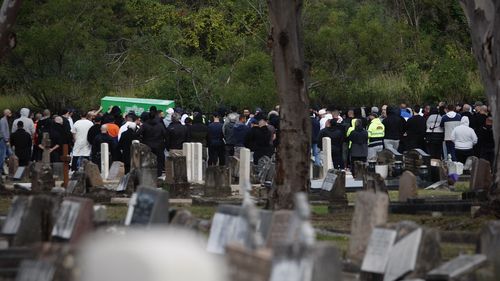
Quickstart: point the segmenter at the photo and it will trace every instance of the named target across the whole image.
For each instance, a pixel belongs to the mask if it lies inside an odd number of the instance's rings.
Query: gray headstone
[[[401,202],[405,202],[410,198],[417,198],[418,194],[417,193],[417,185],[416,176],[410,171],[404,171],[399,180],[399,201]]]
[[[158,189],[140,187],[137,191],[134,202],[131,202],[129,206],[129,212],[126,219],[126,224],[135,225],[166,224],[169,222],[168,202],[169,197],[168,192]]]
[[[107,180],[119,180],[124,177],[125,173],[125,170],[124,163],[119,161],[114,161],[111,166],[109,170],[109,172]]]
[[[318,243],[311,247],[307,247],[303,245],[284,244],[275,246],[270,281],[317,281],[342,280],[342,268],[340,262],[340,256],[337,249],[332,245],[324,243]]]
[[[472,163],[478,160],[479,159],[475,156],[471,156],[469,157],[468,157],[464,165],[463,170],[464,168],[464,174],[466,170],[467,172],[468,170],[469,175],[472,168]]]
[[[84,160],[83,164],[85,176],[86,176],[86,181],[89,187],[101,187],[104,185],[102,177],[100,173],[99,168],[97,165],[90,161],[86,160]]]
[[[231,175],[229,167],[221,166],[210,166],[206,168],[205,179],[205,191],[204,195],[208,197],[222,197],[231,195]]]
[[[351,230],[351,237],[349,241],[349,248],[346,256],[356,264],[360,265],[365,255],[366,248],[368,244],[369,238],[375,226],[383,224],[387,222],[389,201],[388,195],[384,193],[375,193],[371,191],[362,191],[356,193],[355,211],[352,219]]]
[[[323,182],[321,189],[324,191],[331,192],[334,187],[335,181],[336,183],[337,175],[336,170],[329,170]]]
[[[31,186],[32,191],[39,192],[45,191],[49,192],[55,185],[55,179],[54,181],[52,170],[49,164],[46,164],[38,162],[34,165],[30,165],[31,169],[30,174],[31,179],[32,187]]]
[[[397,236],[397,232],[393,230],[381,228],[375,228],[372,232],[368,244],[365,256],[361,267],[362,271],[380,274],[384,274],[387,266],[392,248]]]
[[[14,175],[13,174],[13,179],[16,180],[20,180],[27,179],[27,167],[25,166],[19,166],[16,171]]]
[[[67,193],[72,194],[77,194],[82,195],[86,193],[87,192],[86,187],[86,176],[81,167],[80,169],[74,172],[71,177],[68,183],[67,189]]]
[[[19,166],[19,160],[17,156],[13,154],[8,158],[7,157],[6,162],[8,166],[9,176],[10,177],[12,178],[15,174]]]
[[[272,216],[272,220],[270,229],[269,234],[266,241],[267,247],[272,248],[275,243],[280,241],[284,241],[286,239],[287,235],[290,230],[291,220],[293,215],[293,211],[285,210],[279,210],[273,212]]]
[[[387,268],[386,272],[384,276],[384,281],[390,281],[397,280],[407,274],[415,270],[416,269],[418,253],[420,245],[422,238],[422,229],[418,228],[408,235],[403,238],[395,244],[390,254]]]
[[[491,171],[491,167],[489,161],[482,159],[478,159],[477,161],[473,161],[472,163],[470,183],[470,190],[478,190],[482,189],[488,192],[493,182],[493,179]]]
[[[500,219],[495,221],[488,221],[481,231],[480,236],[480,240],[478,246],[479,248],[477,252],[483,254],[487,256],[488,260],[493,261],[500,251]]]
[[[20,226],[25,213],[26,213],[29,205],[29,198],[24,196],[18,196],[14,197],[7,216],[6,220],[3,225],[2,230],[2,234],[9,235],[16,235]]]
[[[247,281],[268,281],[270,276],[272,256],[272,251],[268,249],[247,250],[243,245],[230,243],[226,248],[226,258],[229,270],[230,280]]]
[[[207,247],[207,251],[211,253],[221,254],[225,254],[225,247],[230,243],[238,243],[244,245],[248,245],[248,224],[243,217],[243,211],[242,207],[233,205],[219,205],[219,206],[213,218],[210,231]],[[268,211],[259,210],[259,214],[258,231],[261,233],[262,237],[268,237],[268,233],[270,230],[271,221],[272,217]]]
[[[89,199],[74,197],[69,197],[64,199],[59,210],[56,222],[52,230],[52,237],[72,243],[76,243],[82,239],[82,237],[92,231],[94,226],[94,212],[93,201]]]
[[[165,172],[166,175],[165,182],[171,185],[181,183],[188,183],[187,177],[186,156],[170,156],[166,158],[165,167],[166,171]]]
[[[464,275],[473,271],[485,264],[487,260],[486,255],[461,255],[445,263],[433,270],[428,273],[426,279],[431,280],[453,280]]]
[[[47,261],[37,260],[25,260],[21,262],[15,281],[52,281],[55,276],[56,269],[53,264]]]
[[[366,173],[363,178],[363,190],[367,191],[380,192],[387,192],[387,188],[385,182],[385,181],[379,174],[375,173]]]
[[[62,181],[64,178],[64,163],[62,162],[53,162],[55,163],[51,163],[51,165],[53,173],[54,176],[58,178],[57,179]]]

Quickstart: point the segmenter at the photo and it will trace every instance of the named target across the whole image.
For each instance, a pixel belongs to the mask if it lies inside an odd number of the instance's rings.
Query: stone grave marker
[[[363,180],[363,190],[366,191],[380,192],[387,193],[387,188],[385,182],[385,180],[378,174],[369,172],[364,175]]]
[[[355,180],[363,180],[364,176],[367,172],[367,167],[365,163],[361,161],[354,161],[354,172],[353,176]]]
[[[487,222],[485,226],[482,229],[480,233],[480,240],[479,240],[477,252],[483,254],[487,256],[488,260],[494,261],[499,252],[499,248],[496,246],[500,246],[500,219],[495,221],[491,221]]]
[[[251,152],[249,149],[245,148],[241,148],[240,151],[239,172],[239,183],[240,191],[243,192],[246,190],[251,188],[251,172],[252,168],[251,159]]]
[[[166,224],[169,222],[168,201],[169,197],[168,192],[158,189],[140,187],[135,194],[129,201],[129,207],[125,223],[125,225],[141,225],[162,224]]]
[[[480,267],[486,263],[487,259],[485,255],[477,254],[475,255],[461,255],[445,263],[434,269],[427,274],[426,280],[432,281],[451,280],[455,280],[467,274],[472,272]]]
[[[145,146],[149,149],[149,151],[145,150],[147,149],[141,150],[141,157],[140,168],[138,172],[138,176],[139,186],[144,187],[154,188],[158,187],[157,166],[157,157],[150,150],[149,147]]]
[[[123,178],[125,174],[125,170],[124,163],[120,161],[114,161],[110,167],[108,175],[107,180],[121,180],[121,178]]]
[[[102,178],[103,178],[107,179],[109,175],[109,167],[110,169],[109,162],[109,144],[107,143],[101,143],[100,150],[101,148],[101,164],[100,162],[101,167],[100,171],[101,171]]]
[[[68,187],[69,179],[69,173],[70,167],[71,157],[69,154],[69,146],[68,144],[64,144],[63,147],[63,155],[61,156],[62,166],[62,178],[59,179],[63,179],[63,185],[66,189]]]
[[[391,147],[387,148],[385,148],[381,151],[377,153],[377,163],[383,165],[390,165],[394,163],[396,161],[403,161],[403,155],[396,150]]]
[[[429,155],[420,149],[413,149],[406,152],[405,151],[404,157],[405,169],[408,170],[417,175],[419,174],[419,167],[423,165],[430,167],[430,159],[431,161],[430,155]]]
[[[247,224],[243,216],[243,210],[241,206],[229,205],[219,205],[212,221],[207,247],[207,252],[218,254],[225,254],[225,247],[232,242],[247,245]],[[261,233],[262,237],[268,237],[272,218],[272,213],[268,211],[259,210],[259,216],[258,231]]]
[[[93,201],[89,199],[79,198],[74,197],[64,199],[59,210],[56,222],[52,230],[52,237],[58,240],[68,241],[71,243],[77,243],[82,237],[93,229],[93,213],[94,215]]]
[[[284,241],[288,235],[288,231],[290,231],[291,220],[293,215],[293,211],[287,210],[277,210],[279,211],[274,211],[272,215],[272,219],[270,228],[269,233],[266,240],[266,244],[268,248],[272,248],[276,242]]]
[[[387,270],[384,276],[384,281],[390,281],[397,280],[402,277],[416,269],[417,258],[420,244],[422,239],[422,229],[418,228],[408,235],[404,237],[394,245],[390,255]]]
[[[388,263],[390,254],[394,243],[396,239],[397,233],[395,230],[380,228],[375,228],[372,232],[368,244],[361,268],[362,271],[367,272],[379,274],[384,274]]]
[[[16,172],[19,166],[19,160],[17,156],[13,154],[6,159],[7,164],[9,173],[8,174],[9,177],[12,178]]]
[[[340,261],[340,255],[337,248],[326,243],[319,243],[310,246],[289,244],[275,245],[273,251],[274,251],[270,281],[319,281],[342,280],[342,269]]]
[[[42,260],[25,260],[21,262],[15,281],[50,281],[54,280],[56,269],[54,265],[51,262]]]
[[[329,192],[333,189],[337,178],[337,174],[335,169],[333,169],[328,171],[326,176],[323,181],[321,189],[323,191]]]
[[[438,230],[422,227],[414,222],[408,221],[402,221],[396,224],[390,224],[387,226],[391,229],[395,229],[398,233],[396,241],[396,244],[391,252],[391,257],[394,253],[396,257],[399,254],[393,250],[397,244],[410,235],[415,233],[415,231],[420,230],[421,232],[421,238],[419,243],[414,247],[417,247],[416,254],[415,263],[411,265],[413,269],[404,274],[405,279],[418,278],[425,278],[426,274],[441,263],[440,239]],[[399,263],[392,266],[398,268],[404,268]],[[400,249],[403,252],[411,254],[408,250]],[[392,258],[398,262],[402,262],[397,257]],[[410,264],[407,262],[407,268],[409,268]],[[409,258],[410,256],[404,257]],[[391,258],[389,262],[391,262]],[[389,271],[389,264],[388,269]]]
[[[18,181],[23,181],[28,179],[28,171],[29,169],[25,166],[19,166],[13,176],[13,180]]]
[[[229,159],[229,166],[231,171],[232,183],[236,183],[239,177],[239,168],[240,164],[239,163],[240,161],[238,157],[234,156],[230,156]]]
[[[493,182],[493,178],[491,172],[491,167],[489,161],[482,159],[477,160],[472,162],[470,182],[470,188],[472,191],[477,190],[481,190],[489,191],[490,188]]]
[[[329,170],[333,169],[333,164],[331,146],[331,138],[325,137],[321,139],[322,143],[322,149],[323,147],[322,153],[323,173],[326,176]]]
[[[225,166],[209,166],[206,170],[205,187],[204,191],[204,196],[209,197],[218,197],[231,196],[231,177],[230,168]]]
[[[399,180],[399,201],[402,202],[406,202],[408,198],[409,199],[417,198],[418,194],[417,193],[417,180],[415,175],[410,171],[404,171]]]
[[[24,216],[27,211],[29,204],[29,198],[25,196],[15,196],[12,201],[8,214],[2,228],[2,234],[7,235],[16,235],[18,231]]]
[[[229,244],[226,248],[226,257],[229,267],[230,280],[247,281],[269,281],[271,272],[272,250],[263,248],[254,251],[250,251],[240,244]]]
[[[70,194],[77,194],[82,195],[86,193],[87,193],[86,175],[85,174],[82,167],[81,166],[78,170],[73,173],[68,183],[67,189],[67,193]]]
[[[10,245],[15,247],[31,245],[40,242],[50,240],[50,233],[54,220],[54,215],[58,206],[58,202],[56,198],[46,195],[38,195],[29,197],[19,196],[15,197],[10,209],[5,223],[2,230],[2,233],[11,237],[10,241],[11,241]]]
[[[168,156],[166,159],[166,165],[165,163],[166,171],[166,177],[165,179],[166,183],[170,184],[183,183],[188,182],[187,174],[186,161],[186,156]]]
[[[344,209],[348,207],[348,202],[345,188],[346,184],[346,175],[345,171],[335,171],[336,177],[335,182],[332,189],[328,192],[329,212],[337,209]],[[321,191],[324,192],[326,191]]]
[[[174,216],[170,222],[171,225],[179,226],[184,227],[190,228],[194,226],[196,224],[196,220],[193,216],[190,211],[183,209],[179,210],[177,210]]]
[[[355,264],[360,265],[365,255],[366,248],[368,244],[369,238],[375,226],[387,223],[389,200],[388,195],[384,193],[375,193],[371,191],[362,191],[357,193],[355,205],[355,209],[352,220],[351,229],[351,237],[349,241],[349,246],[347,254],[347,258],[353,261]]]
[[[464,174],[468,174],[470,175],[472,168],[472,163],[479,160],[480,159],[475,156],[471,156],[467,158],[465,163],[464,166],[463,171],[464,169]]]
[[[60,162],[53,162],[55,163],[51,163],[51,167],[53,172],[53,177],[54,175],[57,179],[58,180],[64,180],[64,163]]]
[[[136,184],[135,183],[136,178],[135,173],[136,170],[132,171],[132,169],[130,172],[123,176],[120,180],[116,190],[118,192],[130,192],[130,193],[134,192]]]
[[[48,164],[38,162],[34,164],[36,165],[31,165],[30,178],[32,184],[30,189],[35,192],[50,191],[55,185],[55,181],[53,177],[52,170],[49,163]]]
[[[88,160],[84,160],[83,163],[84,171],[86,179],[87,185],[89,187],[101,187],[104,185],[102,176],[97,165]]]

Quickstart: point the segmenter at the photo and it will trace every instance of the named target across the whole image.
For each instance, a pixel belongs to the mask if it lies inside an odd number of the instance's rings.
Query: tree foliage
[[[184,107],[212,110],[221,105],[244,107],[270,107],[277,103],[277,94],[267,39],[270,30],[266,0],[101,0],[39,0],[24,1],[15,27],[19,45],[0,64],[0,95],[27,95],[36,107],[58,109],[71,105],[84,109],[98,104],[100,96],[111,95],[172,99]],[[305,58],[308,66],[308,88],[312,102],[320,105],[346,106],[394,103],[404,100],[413,103],[472,100],[482,93],[477,70],[470,53],[471,45],[466,20],[456,0],[305,0],[303,12]]]

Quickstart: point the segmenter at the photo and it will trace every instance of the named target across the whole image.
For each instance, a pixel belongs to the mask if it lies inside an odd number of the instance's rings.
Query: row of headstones
[[[224,255],[229,267],[230,280],[255,281],[262,281],[301,280],[312,281],[341,280],[342,271],[339,252],[333,245],[320,243],[316,243],[314,230],[309,220],[310,214],[310,208],[305,194],[297,194],[295,202],[296,211],[270,211],[258,209],[249,201],[244,201],[243,206],[220,205],[213,218],[208,241],[207,251],[215,254]]]
[[[500,250],[500,221],[492,221],[483,229],[479,243],[478,255],[462,255],[445,263],[441,264],[440,242],[440,236],[438,231],[420,226],[413,222],[405,221],[394,224],[387,224],[389,199],[387,194],[380,192],[376,193],[372,191],[362,191],[357,193],[354,213],[351,226],[351,236],[348,249],[347,256],[351,263],[360,267],[363,276],[370,280],[399,280],[403,278],[426,278],[430,280],[450,280],[467,274],[484,265],[486,261],[498,262],[500,258],[498,254]]]

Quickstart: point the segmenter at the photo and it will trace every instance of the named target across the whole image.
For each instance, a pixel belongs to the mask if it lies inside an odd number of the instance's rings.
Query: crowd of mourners
[[[169,108],[165,112],[153,106],[147,111],[138,114],[134,111],[123,113],[119,107],[115,106],[103,113],[100,109],[81,113],[69,108],[56,115],[47,109],[40,113],[31,112],[28,108],[23,108],[15,115],[8,109],[4,109],[4,115],[0,122],[0,163],[3,168],[3,162],[14,153],[19,158],[19,165],[24,166],[31,161],[41,161],[44,148],[43,137],[46,132],[50,139],[50,162],[62,162],[64,158],[63,149],[66,144],[71,158],[71,170],[75,172],[81,165],[84,158],[101,166],[101,143],[108,143],[111,161],[123,161],[126,173],[130,170],[131,144],[135,139],[148,146],[157,158],[159,177],[163,172],[166,155],[178,156],[183,154],[183,142],[199,142],[209,151],[205,158],[209,165],[226,165],[229,157],[237,154],[242,146],[252,150],[255,164],[264,156],[272,157],[276,148],[279,123],[279,111],[271,111],[266,115],[259,107],[252,113],[248,108],[239,113],[235,109],[229,110],[222,108],[208,115],[203,114],[200,109],[186,111],[181,108]]]
[[[10,155],[15,154],[19,160],[19,165],[24,166],[31,161],[41,161],[44,147],[43,136],[46,132],[50,139],[50,162],[63,162],[63,148],[66,144],[71,157],[71,170],[76,171],[84,158],[100,165],[102,143],[108,143],[112,161],[124,161],[126,173],[130,170],[131,144],[135,139],[150,147],[157,158],[159,177],[163,172],[166,155],[181,156],[184,142],[199,142],[207,149],[206,159],[209,165],[225,165],[230,157],[239,154],[240,148],[245,147],[252,151],[254,164],[258,164],[260,159],[266,156],[272,158],[279,144],[280,130],[279,105],[267,113],[260,108],[239,110],[222,108],[210,114],[204,114],[199,108],[190,111],[179,108],[169,108],[165,112],[154,107],[140,114],[133,112],[123,112],[116,105],[105,112],[94,110],[81,113],[69,108],[55,115],[47,109],[38,114],[25,108],[14,114],[8,109],[4,110],[0,123],[0,168]],[[487,106],[478,101],[472,106],[468,104],[446,104],[442,102],[435,106],[417,106],[409,107],[405,104],[366,108],[350,108],[345,110],[310,108],[312,127],[312,154],[315,165],[322,165],[319,152],[323,144],[322,139],[328,136],[331,140],[332,156],[334,167],[340,169],[352,168],[351,162],[375,159],[378,152],[385,148],[393,149],[401,153],[411,149],[421,149],[435,158],[464,162],[470,156],[474,155],[492,162],[494,147],[491,115]]]
[[[401,153],[413,149],[420,149],[436,159],[445,159],[464,163],[469,156],[475,156],[493,162],[494,143],[492,127],[492,119],[488,106],[478,101],[472,106],[468,104],[446,104],[442,102],[434,106],[429,105],[408,107],[405,103],[395,106],[384,105],[379,108],[375,106],[370,109],[360,108],[349,109],[344,114],[337,110],[322,109],[318,110],[311,110],[313,154],[315,159],[315,164],[320,165],[319,151],[322,147],[322,138],[327,137],[331,138],[332,154],[334,167],[342,169],[352,167],[351,162],[360,161],[375,160],[378,152],[385,148],[392,149]]]

